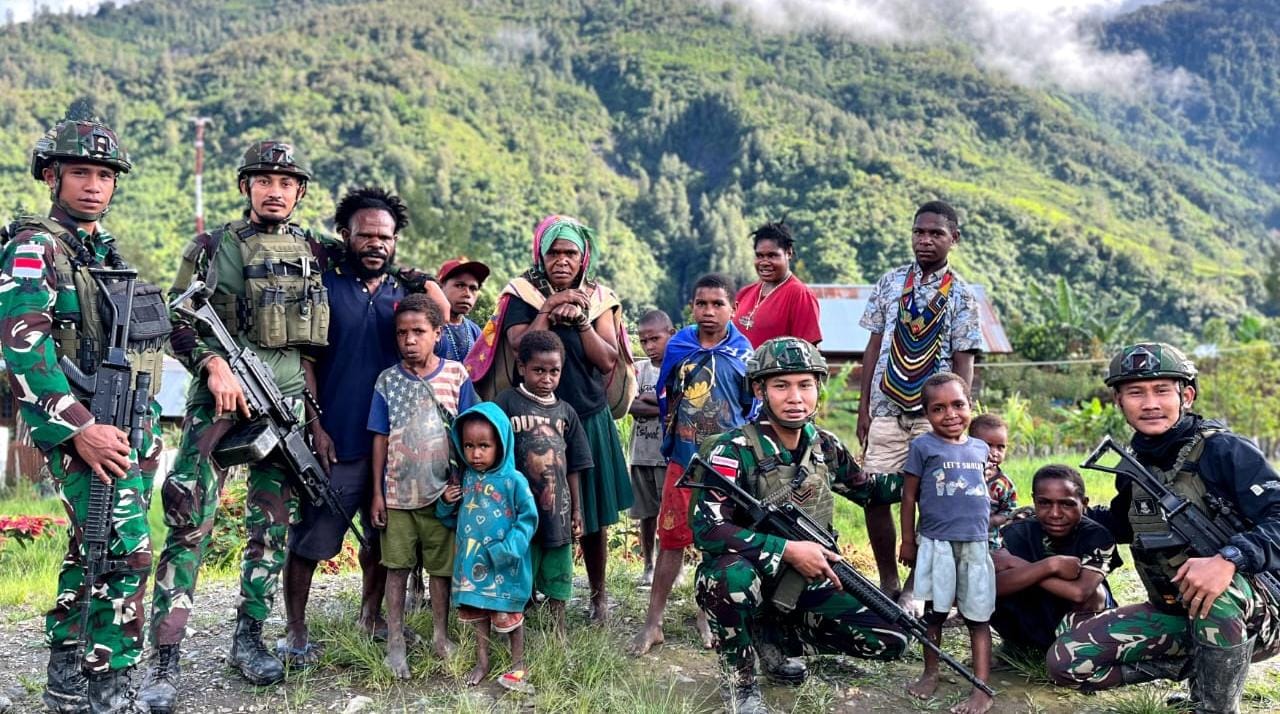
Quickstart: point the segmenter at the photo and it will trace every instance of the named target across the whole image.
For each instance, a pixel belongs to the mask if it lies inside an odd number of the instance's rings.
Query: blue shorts
[[[290,553],[309,560],[321,561],[331,559],[340,552],[343,540],[350,526],[350,521],[330,512],[322,505],[309,503],[303,499],[301,506],[301,516],[298,522],[290,527],[287,546]],[[359,511],[361,528],[370,538],[377,555],[378,539],[370,520],[369,509],[372,485],[371,459],[366,457],[358,460],[339,462],[331,465],[330,482],[344,511],[353,516]]]

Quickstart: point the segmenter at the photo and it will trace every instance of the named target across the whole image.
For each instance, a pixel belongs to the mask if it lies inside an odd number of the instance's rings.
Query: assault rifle
[[[89,272],[99,288],[101,298],[109,309],[110,319],[101,361],[89,376],[65,354],[59,363],[74,393],[82,399],[88,399],[90,410],[97,424],[109,424],[125,432],[130,446],[136,454],[141,451],[145,417],[149,411],[151,374],[141,372],[131,381],[131,368],[127,356],[136,270],[90,268]],[[89,503],[83,528],[85,578],[78,641],[82,654],[87,641],[93,589],[98,578],[113,572],[127,569],[125,561],[109,559],[108,544],[115,491],[115,479],[105,482],[95,476],[90,476]],[[138,467],[135,461],[129,468],[130,476],[138,474]],[[123,291],[112,291],[109,286],[123,282]],[[97,305],[81,305],[82,310],[98,309]]]
[[[253,351],[243,346],[231,335],[208,299],[211,293],[202,281],[193,281],[185,291],[169,304],[171,309],[207,330],[215,345],[224,354],[232,372],[242,389],[251,414],[250,419],[235,426],[219,440],[212,454],[215,464],[222,468],[253,462],[277,455],[306,500],[322,507],[346,521],[352,521],[352,516],[345,512],[317,456],[308,443],[305,431],[306,423],[299,419],[278,388],[269,369]],[[352,523],[352,531],[362,546],[370,547],[368,536]],[[318,416],[320,410],[308,392],[306,396]],[[189,300],[195,305],[194,309],[186,304]]]
[[[755,498],[735,482],[724,477],[697,455],[693,459],[678,483],[679,486],[709,490],[727,497],[750,521],[748,528],[796,541],[812,541],[830,551],[839,553],[836,540],[828,530],[814,521],[802,510],[788,500],[778,504],[764,502]],[[852,595],[879,617],[917,639],[943,662],[980,690],[993,697],[996,692],[975,674],[928,639],[925,625],[901,607],[845,560],[829,563],[844,590]],[[694,481],[689,475],[697,471],[701,474],[701,480]]]
[[[1140,549],[1154,551],[1185,547],[1196,557],[1211,557],[1230,542],[1231,536],[1248,530],[1251,526],[1242,519],[1231,504],[1211,494],[1206,494],[1205,503],[1213,513],[1207,514],[1194,504],[1171,490],[1108,434],[1083,463],[1082,468],[1105,472],[1127,478],[1157,501],[1171,532],[1165,535],[1135,534],[1133,546]],[[1280,599],[1280,581],[1274,573],[1265,571],[1247,576],[1271,593],[1273,597]],[[1119,463],[1113,467],[1100,465],[1099,461],[1109,450],[1119,456]]]

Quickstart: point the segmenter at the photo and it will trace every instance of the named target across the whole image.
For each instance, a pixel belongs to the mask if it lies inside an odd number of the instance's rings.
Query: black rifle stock
[[[262,428],[257,442],[265,445],[262,449],[263,455],[276,452],[305,499],[352,523],[352,531],[363,546],[371,546],[366,533],[357,527],[340,503],[317,456],[308,443],[305,432],[306,423],[299,419],[287,403],[269,369],[253,351],[240,345],[230,333],[207,299],[209,292],[203,282],[195,281],[170,304],[171,309],[207,329],[214,343],[225,356],[231,370],[241,387],[256,426]],[[186,306],[188,299],[194,304],[194,308]],[[318,416],[318,406],[311,402]]]
[[[139,373],[134,384],[127,355],[134,285],[138,273],[133,270],[90,268],[90,273],[110,308],[111,320],[104,342],[102,357],[92,374],[85,374],[75,362],[63,355],[59,363],[73,391],[78,397],[89,400],[89,409],[97,424],[114,426],[127,434],[130,447],[140,456],[144,432],[143,426],[150,402],[150,374]],[[123,560],[110,560],[108,549],[115,489],[115,479],[105,482],[95,476],[90,476],[89,504],[83,527],[84,586],[78,641],[82,654],[87,641],[93,586],[99,578],[114,571],[128,569]],[[124,304],[119,306],[108,290],[108,283],[125,282],[125,289],[120,297]],[[136,461],[129,469],[130,477],[138,473]],[[82,310],[98,309],[96,305],[82,306]]]
[[[1206,495],[1206,502],[1215,512],[1216,519],[1211,517],[1191,502],[1173,492],[1131,454],[1108,435],[1099,444],[1082,464],[1082,468],[1110,473],[1127,478],[1157,501],[1172,533],[1161,538],[1136,533],[1133,545],[1142,550],[1157,550],[1185,547],[1196,557],[1211,557],[1230,542],[1230,537],[1249,528],[1232,506],[1211,495]],[[1273,597],[1280,600],[1280,581],[1273,572],[1263,572],[1246,576],[1270,592]],[[1116,467],[1100,466],[1099,461],[1108,451],[1116,453],[1120,460]]]
[[[695,456],[677,485],[714,491],[728,498],[751,520],[749,528],[795,541],[812,541],[833,552],[839,552],[836,541],[829,531],[815,522],[802,510],[789,501],[778,504],[765,503],[753,497],[740,486],[717,472],[699,456]],[[875,614],[918,640],[948,666],[980,690],[993,697],[996,692],[975,674],[928,639],[925,624],[906,611],[845,560],[830,563],[842,587]],[[702,474],[702,481],[693,481],[689,476],[696,470]]]

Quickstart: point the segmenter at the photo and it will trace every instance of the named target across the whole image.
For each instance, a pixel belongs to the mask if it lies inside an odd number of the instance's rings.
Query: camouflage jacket
[[[735,553],[748,559],[764,574],[770,576],[777,574],[782,563],[782,554],[786,541],[781,537],[751,530],[732,502],[713,492],[703,489],[694,489],[690,509],[690,523],[696,547],[709,559],[724,553]],[[833,492],[861,506],[894,503],[901,500],[902,482],[899,474],[865,474],[835,434],[808,423],[803,429],[800,452],[814,439],[818,439],[818,451],[826,462]],[[758,465],[757,458],[740,427],[703,442],[702,455],[719,474],[750,488],[746,480],[738,478],[752,473]],[[756,422],[760,431],[761,445],[766,457],[775,457],[782,465],[791,465],[797,457],[777,442],[771,426],[766,422]],[[753,493],[758,499],[765,494]]]
[[[95,422],[89,410],[72,395],[67,378],[58,364],[57,348],[53,335],[55,323],[83,313],[75,286],[70,279],[59,280],[54,263],[55,252],[62,250],[54,236],[44,230],[22,229],[0,252],[0,350],[7,365],[11,387],[18,401],[20,412],[33,444],[44,451],[52,449]],[[81,241],[97,261],[104,261],[115,239],[101,227],[91,236],[60,209],[55,207],[49,215]]]

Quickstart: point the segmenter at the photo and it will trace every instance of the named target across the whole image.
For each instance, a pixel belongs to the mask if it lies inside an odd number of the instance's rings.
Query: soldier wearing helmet
[[[230,332],[269,366],[280,392],[301,410],[304,390],[304,352],[326,346],[330,309],[322,274],[342,248],[289,221],[312,177],[296,147],[281,141],[260,141],[248,147],[238,168],[238,184],[247,204],[243,217],[196,237],[183,253],[171,295],[179,294],[198,279],[213,290],[209,300]],[[157,569],[150,634],[154,653],[142,693],[153,711],[172,712],[177,695],[179,651],[193,603],[202,547],[212,525],[223,478],[200,447],[204,435],[216,420],[249,417],[242,390],[222,355],[209,347],[189,322],[174,313],[173,353],[196,378],[188,397],[183,435],[176,461],[161,493],[169,532]],[[248,536],[241,578],[237,622],[228,660],[255,685],[275,684],[284,678],[284,665],[262,642],[262,626],[270,612],[284,558],[287,529],[298,512],[298,503],[286,484],[286,471],[271,462],[249,465],[246,522]]]
[[[1253,443],[1229,431],[1223,421],[1207,420],[1191,411],[1198,393],[1196,366],[1179,350],[1165,343],[1141,343],[1124,348],[1110,362],[1105,382],[1113,391],[1116,404],[1135,433],[1129,448],[1140,461],[1179,495],[1217,519],[1227,508],[1249,525],[1212,557],[1194,557],[1171,533],[1159,503],[1143,490],[1121,480],[1108,513],[1100,514],[1120,543],[1133,543],[1132,557],[1148,594],[1148,602],[1118,608],[1089,619],[1062,635],[1049,651],[1049,675],[1059,684],[1093,691],[1156,679],[1191,679],[1191,694],[1198,712],[1238,712],[1249,663],[1269,658],[1280,651],[1280,601],[1248,577],[1253,573],[1280,570],[1280,477]]]
[[[141,656],[143,643],[142,608],[152,557],[145,509],[160,450],[159,406],[149,398],[142,447],[134,453],[124,432],[112,424],[96,422],[85,399],[73,393],[59,360],[69,359],[84,373],[93,374],[100,364],[111,323],[102,317],[102,288],[92,271],[102,268],[128,270],[114,239],[99,222],[111,204],[118,175],[133,168],[114,131],[100,120],[62,120],[36,142],[30,159],[31,176],[49,187],[53,206],[47,216],[22,216],[0,233],[0,312],[6,325],[0,332],[0,345],[26,430],[25,438],[42,450],[70,519],[72,534],[58,581],[58,599],[46,618],[46,640],[51,650],[44,701],[51,710],[62,712],[100,711],[131,712],[139,705],[129,687],[129,673]],[[108,550],[115,567],[93,583],[93,612],[117,614],[91,618],[83,650],[78,641],[86,566],[81,547],[94,479],[114,483]],[[138,282],[135,288],[131,326],[128,353],[134,377],[151,374],[151,396],[158,392],[162,366],[162,348],[170,329],[159,290]],[[147,310],[156,319],[143,328],[137,322]]]
[[[906,635],[871,612],[853,596],[840,590],[829,563],[841,557],[809,541],[790,541],[756,531],[731,502],[710,491],[695,488],[690,516],[695,545],[703,556],[697,572],[696,596],[715,633],[724,675],[722,694],[730,712],[768,712],[756,683],[755,659],[758,654],[766,674],[776,682],[799,684],[808,672],[798,655],[831,653],[878,659],[897,659],[907,646]],[[834,493],[861,505],[899,502],[903,482],[898,474],[865,475],[836,435],[813,424],[821,390],[829,372],[825,360],[814,346],[798,338],[782,337],[762,343],[748,362],[747,383],[763,404],[758,419],[708,441],[701,447],[705,462],[726,478],[734,479],[757,498],[789,498],[823,526],[832,524]]]

